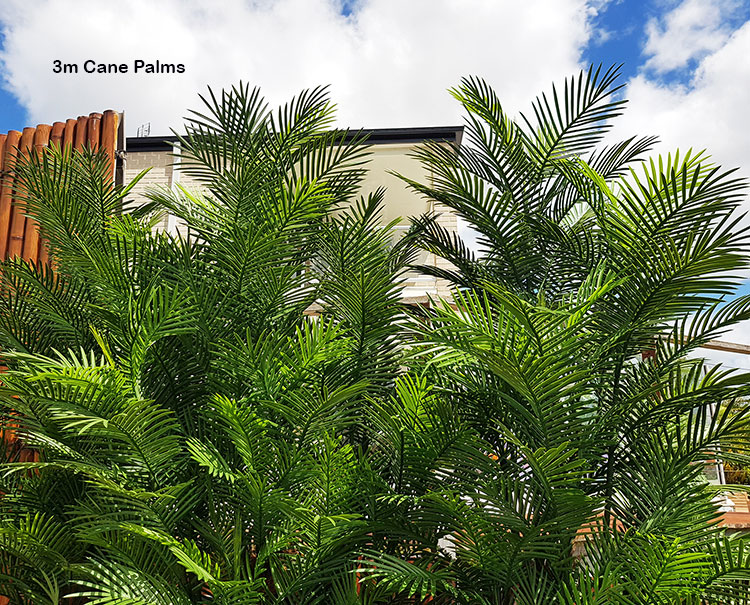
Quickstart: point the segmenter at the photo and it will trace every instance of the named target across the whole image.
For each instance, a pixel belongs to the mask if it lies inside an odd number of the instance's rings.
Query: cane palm
[[[355,565],[356,549],[365,534],[357,501],[359,408],[395,380],[398,321],[397,278],[409,253],[405,243],[392,250],[389,230],[376,230],[382,191],[349,207],[364,172],[367,151],[355,135],[330,130],[333,109],[323,89],[306,92],[275,113],[268,110],[258,92],[242,87],[205,99],[206,111],[190,117],[182,144],[182,169],[203,186],[200,193],[154,191],[149,206],[118,212],[129,190],[106,186],[106,158],[95,153],[52,150],[15,166],[27,212],[38,218],[49,245],[52,270],[12,259],[3,266],[2,326],[4,419],[16,424],[25,446],[39,451],[38,463],[11,461],[3,486],[3,591],[17,602],[56,602],[64,594],[78,593],[91,602],[287,602],[329,576],[344,577]],[[150,213],[170,211],[184,221],[186,236],[154,232]],[[321,319],[306,318],[305,311],[316,300],[322,305]],[[310,592],[317,601],[325,600],[325,589]]]
[[[456,241],[429,216],[415,221],[424,247],[448,260],[454,269],[423,269],[454,284],[455,309],[440,304],[429,324],[415,329],[424,342],[415,360],[451,405],[487,441],[487,457],[480,476],[432,504],[436,518],[450,523],[456,554],[457,584],[482,585],[471,597],[487,603],[678,602],[742,595],[749,562],[742,539],[729,540],[718,529],[714,493],[701,478],[704,463],[725,456],[745,457],[747,413],[733,403],[747,391],[748,376],[713,368],[686,356],[736,323],[748,318],[750,299],[742,297],[727,302],[748,262],[748,234],[736,209],[745,183],[692,153],[639,163],[653,139],[633,139],[597,150],[608,123],[623,107],[625,101],[612,101],[616,71],[590,70],[536,101],[532,118],[514,122],[504,113],[494,92],[481,80],[468,78],[452,93],[467,109],[467,145],[450,153],[435,145],[425,146],[417,155],[436,176],[433,184],[410,182],[412,187],[460,215],[477,234],[478,254]],[[587,536],[586,563],[571,575],[571,545]],[[721,453],[719,444],[728,439],[738,444],[736,454]]]
[[[106,159],[89,152],[49,151],[16,167],[21,194],[49,240],[52,271],[13,260],[3,264],[0,339],[5,365],[1,398],[6,416],[38,460],[5,463],[0,534],[0,589],[18,603],[55,603],[71,593],[90,603],[332,603],[340,605],[418,602],[429,595],[433,603],[697,603],[701,599],[740,602],[750,563],[744,541],[720,532],[712,493],[701,477],[704,462],[729,456],[718,445],[732,439],[734,460],[745,461],[748,418],[732,401],[747,394],[747,377],[711,368],[685,355],[749,314],[750,301],[723,302],[747,262],[746,233],[732,221],[742,184],[693,155],[639,166],[652,140],[642,138],[599,150],[603,124],[623,107],[611,99],[616,74],[590,71],[534,105],[534,120],[510,121],[487,84],[469,78],[454,93],[469,112],[466,147],[427,146],[418,154],[435,176],[434,183],[410,185],[460,214],[479,234],[482,253],[475,254],[424,216],[397,245],[378,217],[387,192],[377,191],[356,199],[368,153],[357,137],[331,129],[332,108],[323,90],[308,91],[277,112],[269,112],[258,92],[242,86],[204,99],[205,110],[192,114],[180,139],[182,169],[201,190],[154,191],[147,207],[129,208],[126,190],[105,186]],[[449,261],[454,269],[423,268],[454,284],[452,300],[412,314],[399,303],[399,277],[412,260],[415,241]],[[154,215],[167,210],[181,219],[182,235],[154,232]]]

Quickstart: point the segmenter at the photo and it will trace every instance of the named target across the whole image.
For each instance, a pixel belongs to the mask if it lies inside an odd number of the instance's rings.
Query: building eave
[[[373,145],[394,144],[416,144],[430,141],[443,142],[460,145],[464,130],[463,126],[449,126],[445,127],[382,128],[378,129],[349,130],[345,140],[351,140],[358,135],[366,135],[366,142]],[[149,152],[172,151],[174,144],[178,141],[177,136],[128,137],[126,141],[126,152]]]

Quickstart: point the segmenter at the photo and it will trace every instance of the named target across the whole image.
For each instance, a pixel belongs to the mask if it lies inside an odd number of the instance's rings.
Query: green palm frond
[[[69,250],[80,250],[103,235],[110,218],[121,210],[124,199],[146,173],[142,172],[125,187],[111,185],[110,162],[105,150],[95,151],[89,149],[73,150],[70,146],[64,147],[49,146],[40,154],[20,155],[15,165],[11,167],[15,175],[16,197],[29,215],[39,222],[42,234],[51,248],[59,255]]]
[[[613,66],[602,73],[601,65],[595,69],[592,65],[586,73],[580,72],[577,77],[572,77],[566,80],[560,92],[553,86],[550,98],[545,93],[533,103],[534,124],[525,115],[523,118],[533,137],[528,146],[529,154],[535,158],[538,172],[543,174],[552,160],[562,157],[581,155],[589,150],[603,138],[605,131],[611,126],[606,122],[621,114],[625,100],[614,101],[611,97],[624,85],[614,86],[619,74],[619,67]]]
[[[410,188],[465,221],[477,233],[474,247],[440,224],[435,213],[416,218],[405,236],[382,220],[389,193],[361,191],[369,152],[363,134],[332,129],[335,111],[325,88],[308,89],[276,111],[246,84],[203,97],[204,109],[191,113],[179,138],[180,170],[203,189],[152,190],[140,209],[127,202],[131,187],[112,186],[103,154],[56,149],[30,156],[15,167],[26,213],[38,221],[49,243],[50,268],[15,259],[0,266],[0,359],[3,365],[0,411],[9,445],[0,449],[0,592],[21,605],[56,604],[67,596],[102,604],[248,603],[261,605],[514,604],[523,605],[742,602],[750,579],[746,539],[722,529],[716,496],[728,487],[708,484],[707,465],[750,463],[748,376],[697,358],[701,347],[750,317],[750,296],[734,297],[748,258],[748,232],[737,211],[745,183],[692,151],[643,162],[655,139],[648,136],[600,146],[612,119],[622,111],[616,69],[591,68],[541,96],[521,120],[512,119],[488,83],[468,77],[451,93],[468,113],[463,146],[431,142],[414,152],[432,177],[428,184],[404,178]],[[407,272],[416,269],[447,281],[451,296],[411,310],[401,299]],[[179,233],[155,231],[156,219],[167,212],[180,220]],[[419,247],[448,262],[415,268]]]

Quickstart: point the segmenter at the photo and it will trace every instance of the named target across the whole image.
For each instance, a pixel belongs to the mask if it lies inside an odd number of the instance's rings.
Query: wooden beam
[[[717,340],[712,340],[701,346],[701,348],[743,354],[750,354],[750,345]]]
[[[7,135],[3,151],[3,169],[5,172],[2,181],[2,188],[0,188],[0,260],[6,259],[9,241],[14,178],[10,171],[16,158],[18,150],[17,147],[20,141],[21,135],[19,131],[12,130]]]
[[[40,236],[38,223],[33,219],[27,217],[22,255],[24,259],[36,265],[39,258]],[[44,152],[44,149],[49,143],[52,126],[40,123],[36,128],[33,141],[33,152],[41,156]]]
[[[7,258],[20,257],[22,256],[27,219],[22,205],[18,200],[18,190],[13,195],[9,240],[7,250]],[[27,127],[23,129],[17,153],[21,156],[29,156],[33,151],[33,143],[36,128],[31,127]]]

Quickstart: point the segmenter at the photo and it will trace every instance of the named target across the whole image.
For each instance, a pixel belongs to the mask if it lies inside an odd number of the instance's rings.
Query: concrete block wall
[[[434,203],[434,210],[438,215],[437,223],[442,227],[449,231],[454,233],[458,231],[458,217],[452,210],[440,203]],[[435,284],[436,293],[439,297],[451,299],[450,290],[448,282],[442,279],[436,279]],[[432,264],[443,269],[449,270],[454,268],[453,264],[436,255],[432,255]]]
[[[142,178],[129,194],[128,200],[136,204],[144,204],[147,200],[145,193],[148,189],[171,188],[173,176],[173,159],[169,152],[136,152],[127,152],[125,161],[124,182],[129,183],[144,169],[150,168],[149,172]],[[167,218],[165,215],[156,228],[163,229],[167,228]]]

